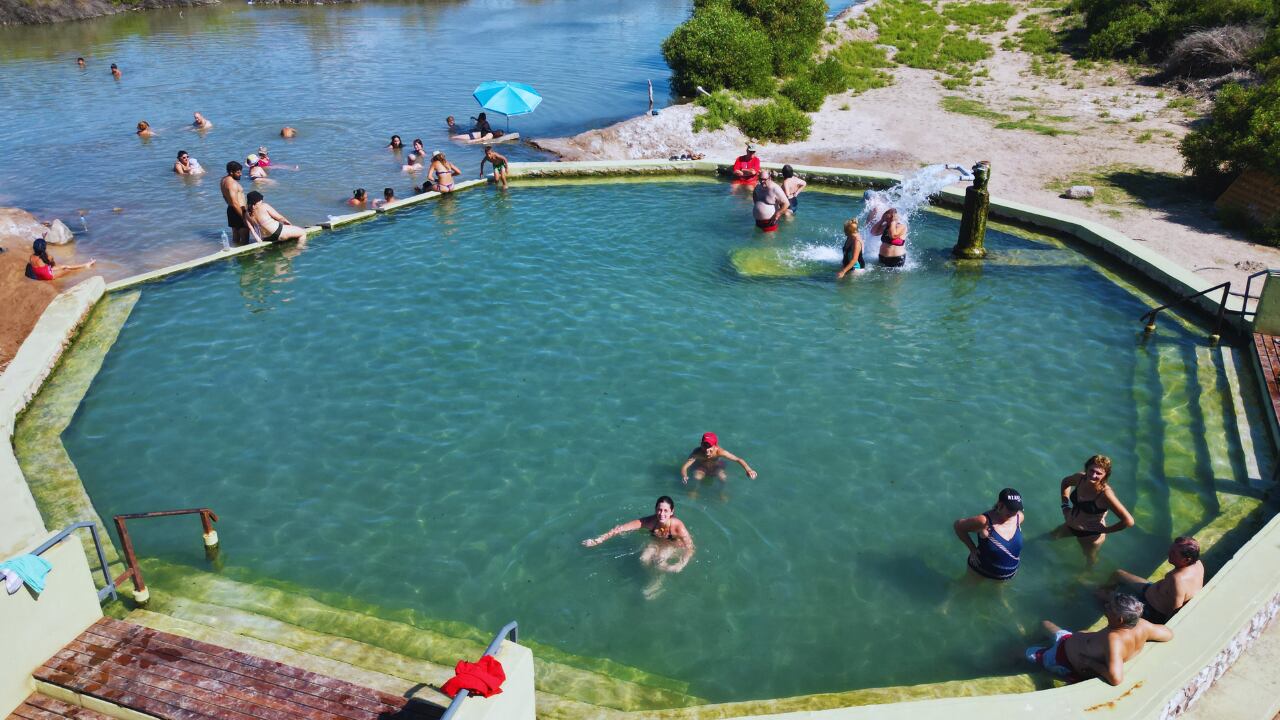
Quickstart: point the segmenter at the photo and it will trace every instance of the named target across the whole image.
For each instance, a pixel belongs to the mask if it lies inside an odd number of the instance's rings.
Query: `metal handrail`
[[[141,573],[126,525],[127,520],[195,514],[200,514],[204,535],[204,543],[207,557],[211,558],[216,557],[218,545],[218,536],[211,523],[218,521],[217,515],[208,508],[192,508],[187,509],[116,515],[114,521],[121,544],[127,568],[114,582],[118,585],[128,578],[132,582],[135,590],[133,600],[140,605],[145,605],[149,599],[149,594]]]
[[[1250,299],[1261,299],[1261,294],[1255,298],[1251,293],[1251,285],[1254,279],[1261,276],[1280,275],[1280,270],[1275,270],[1269,268],[1249,275],[1246,279],[1246,286],[1244,292],[1241,296],[1243,299],[1242,310],[1241,312],[1242,316],[1250,313],[1247,309],[1247,304]],[[1252,313],[1256,318],[1256,309]]]
[[[513,620],[502,628],[496,635],[483,654],[488,657],[496,654],[504,639],[508,639],[514,642],[518,642],[518,623]],[[457,693],[444,713],[439,720],[451,720],[470,693],[468,689],[462,689]]]
[[[88,528],[92,537],[106,586],[98,591],[98,598],[100,602],[110,595],[112,600],[117,599],[116,582],[111,579],[105,553],[94,522],[83,521],[68,526],[35,549],[31,554],[39,556],[61,541],[69,536],[77,529]]]
[[[1145,322],[1144,332],[1149,334],[1156,329],[1156,319],[1159,312],[1220,289],[1223,290],[1213,331],[1210,336],[1211,343],[1217,343],[1220,338],[1220,333],[1223,320],[1227,311],[1226,304],[1230,295],[1231,282],[1227,281],[1206,289],[1183,297],[1149,311],[1141,316],[1140,320]]]

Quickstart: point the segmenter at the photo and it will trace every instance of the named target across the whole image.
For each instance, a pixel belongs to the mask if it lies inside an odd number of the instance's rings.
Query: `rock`
[[[74,241],[74,235],[70,229],[59,219],[54,219],[51,223],[44,237],[47,243],[53,245],[64,245]]]
[[[1069,199],[1084,199],[1093,198],[1095,194],[1095,187],[1084,185],[1076,185],[1071,187],[1062,195]]]
[[[32,240],[42,237],[46,231],[45,226],[38,222],[34,216],[23,210],[16,208],[0,208],[0,238],[7,237],[12,237],[29,244]]]
[[[1234,266],[1237,270],[1250,273],[1259,272],[1266,269],[1266,266],[1261,262],[1250,260],[1243,260],[1235,263]]]

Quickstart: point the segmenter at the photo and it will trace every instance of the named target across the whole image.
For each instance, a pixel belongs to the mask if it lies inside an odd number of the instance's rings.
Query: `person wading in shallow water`
[[[615,536],[643,529],[650,533],[650,542],[641,554],[640,560],[642,564],[664,573],[679,573],[689,564],[695,552],[693,540],[684,523],[675,516],[674,501],[668,496],[662,496],[656,501],[654,514],[621,524],[602,534],[582,541],[583,547],[594,547]],[[645,590],[644,595],[648,599],[655,597],[661,589],[663,576],[659,575]]]
[[[1086,461],[1084,471],[1068,476],[1062,480],[1060,487],[1064,524],[1053,532],[1053,537],[1060,538],[1074,534],[1085,554],[1087,566],[1091,567],[1096,563],[1099,550],[1107,535],[1135,526],[1134,518],[1120,501],[1109,484],[1112,466],[1111,458],[1103,455],[1094,455]],[[1120,519],[1110,526],[1105,523],[1108,510],[1114,511]]]
[[[245,245],[249,240],[249,229],[246,213],[246,202],[244,190],[240,183],[243,167],[237,161],[231,161],[226,164],[227,174],[220,180],[220,189],[227,206],[226,215],[228,225],[232,232],[232,240],[235,245]]]
[[[773,182],[768,169],[760,172],[758,185],[752,190],[753,200],[753,214],[757,227],[766,233],[776,231],[780,219],[789,208],[790,202],[781,186]]]
[[[723,482],[728,480],[725,468],[725,460],[737,462],[752,480],[759,476],[747,462],[719,446],[717,434],[709,432],[703,435],[700,445],[692,451],[680,470],[683,484],[688,484],[690,467],[692,467],[694,480],[700,480],[713,475]]]
[[[994,508],[979,515],[956,520],[952,529],[969,550],[968,565],[970,570],[981,577],[1001,581],[1011,579],[1019,569],[1023,542],[1021,527],[1024,520],[1023,505],[1020,494],[1012,488],[1004,488],[998,495]],[[976,544],[971,535],[978,536]]]

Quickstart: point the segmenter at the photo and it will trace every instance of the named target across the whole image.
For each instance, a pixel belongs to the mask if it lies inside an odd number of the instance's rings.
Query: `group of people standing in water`
[[[1097,632],[1070,632],[1047,620],[1042,625],[1053,637],[1051,644],[1029,647],[1024,654],[1028,660],[1069,683],[1095,677],[1117,686],[1123,679],[1124,663],[1137,654],[1148,641],[1165,642],[1174,637],[1165,624],[1201,590],[1206,576],[1197,539],[1184,535],[1173,539],[1166,557],[1172,569],[1155,582],[1119,568],[1096,594],[1108,624]],[[1109,483],[1113,464],[1106,455],[1088,457],[1082,471],[1064,477],[1059,485],[1063,522],[1050,533],[1051,538],[1075,537],[1083,552],[1087,566],[1093,567],[1106,537],[1134,526],[1135,520]],[[1024,546],[1023,529],[1026,518],[1022,495],[1014,488],[1004,488],[998,492],[992,509],[954,521],[953,532],[967,550],[967,572],[977,580],[1010,582],[1020,569]],[[660,590],[663,574],[683,572],[696,552],[691,530],[675,515],[676,503],[668,494],[657,498],[653,513],[618,525],[601,534],[581,541],[589,549],[620,535],[642,530],[648,537],[640,556],[641,563],[659,573],[644,591],[650,599]],[[736,462],[751,479],[758,475],[748,462],[721,447],[716,433],[707,432],[679,469],[682,482],[712,478],[727,482],[726,462]],[[1114,514],[1115,520],[1108,523],[1108,514]]]
[[[794,215],[798,209],[800,194],[808,184],[796,175],[791,165],[784,165],[777,181],[769,170],[762,168],[754,143],[748,143],[744,154],[736,158],[730,170],[731,181],[738,186],[746,186],[752,188],[753,216],[756,226],[762,231],[768,233],[776,231],[782,219]],[[872,236],[880,238],[878,256],[879,264],[886,268],[899,268],[905,265],[906,255],[907,226],[897,210],[878,201],[874,191],[868,190],[864,195],[867,205],[867,221]],[[836,275],[837,280],[845,278],[849,273],[866,269],[862,236],[857,218],[851,218],[844,223],[845,241],[842,250],[841,266]]]

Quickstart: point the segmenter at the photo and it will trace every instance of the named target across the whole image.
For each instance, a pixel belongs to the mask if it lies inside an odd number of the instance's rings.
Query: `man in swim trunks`
[[[1119,685],[1123,680],[1123,664],[1140,652],[1147,641],[1164,642],[1173,639],[1173,632],[1162,624],[1154,624],[1142,618],[1143,604],[1135,597],[1122,593],[1114,593],[1104,605],[1108,626],[1101,631],[1071,633],[1046,620],[1043,625],[1054,637],[1054,643],[1047,647],[1032,647],[1027,649],[1026,656],[1029,661],[1070,682],[1097,677],[1111,685]]]
[[[232,232],[232,238],[233,244],[240,245],[246,244],[249,240],[249,230],[245,215],[246,201],[244,190],[240,183],[243,167],[237,161],[231,161],[226,164],[227,175],[222,178],[220,184],[220,189],[227,206],[226,214],[228,224]]]
[[[480,166],[480,178],[484,178],[484,168],[486,161],[492,165],[494,178],[495,182],[499,183],[503,189],[507,189],[507,171],[508,161],[506,157],[494,151],[491,145],[485,145],[484,152]]]
[[[759,173],[759,182],[753,191],[753,213],[757,227],[766,232],[772,232],[777,229],[778,221],[789,208],[790,201],[782,187],[773,181],[768,170]]]
[[[721,481],[727,481],[727,475],[725,471],[725,460],[737,462],[751,479],[758,478],[758,473],[752,469],[746,461],[721,448],[718,444],[718,436],[714,433],[709,432],[703,434],[700,446],[693,450],[681,468],[682,483],[688,484],[690,467],[694,467],[693,478],[700,481],[709,475],[714,475]]]
[[[1118,569],[1113,573],[1110,584],[1101,591],[1118,590],[1132,594],[1144,603],[1143,618],[1153,623],[1165,624],[1197,593],[1202,589],[1204,581],[1204,567],[1200,559],[1200,545],[1194,537],[1180,536],[1175,539],[1170,547],[1167,559],[1173,567],[1162,579],[1154,583],[1122,569]]]
[[[752,143],[747,143],[745,154],[736,158],[732,168],[732,176],[735,182],[746,183],[753,183],[760,174],[761,168],[760,161],[756,156],[756,146]]]
[[[782,174],[783,179],[780,184],[789,200],[789,206],[786,215],[794,215],[798,208],[798,195],[807,185],[806,181],[795,175],[793,168],[790,164],[783,165]]]

